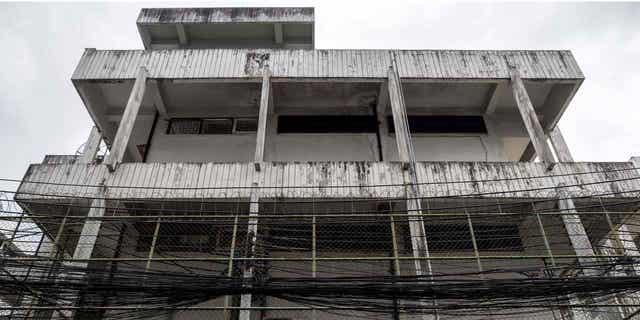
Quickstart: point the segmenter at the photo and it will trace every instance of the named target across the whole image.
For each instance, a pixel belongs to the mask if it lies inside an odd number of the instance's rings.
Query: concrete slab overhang
[[[148,8],[142,9],[137,20],[137,26],[144,45],[145,49],[182,48],[303,48],[312,49],[314,45],[314,8],[308,7],[288,7],[286,8]]]
[[[31,164],[19,187],[15,198],[18,204],[28,212],[36,215],[35,221],[55,235],[55,226],[47,226],[47,216],[52,215],[64,216],[68,209],[72,209],[70,215],[83,217],[88,209],[98,190],[104,188],[107,201],[140,203],[171,200],[193,202],[198,209],[203,200],[224,202],[250,199],[255,174],[254,164],[249,162],[230,162],[226,163],[124,163],[111,175],[104,164],[91,165],[70,163],[58,164]],[[632,162],[582,162],[560,163],[549,172],[542,163],[489,162],[418,162],[416,166],[419,195],[426,201],[458,201],[467,206],[474,204],[494,205],[511,201],[520,203],[535,202],[537,209],[553,213],[553,207],[543,209],[540,201],[558,199],[557,185],[564,185],[566,196],[575,198],[582,213],[601,210],[603,205],[612,205],[609,212],[622,221],[638,210],[638,201],[628,201],[639,196],[640,174]],[[264,167],[263,188],[258,189],[260,199],[339,199],[378,200],[401,199],[407,196],[402,176],[403,166],[398,162],[374,162],[351,161],[347,162],[272,162]],[[589,231],[596,235],[605,232],[590,227]],[[589,226],[608,225],[599,221]]]
[[[73,75],[72,80],[94,121],[108,142],[112,140],[139,67],[146,67],[151,79],[157,82],[158,92],[146,91],[138,118],[149,121],[155,114],[160,95],[167,117],[257,116],[262,70],[267,65],[272,73],[273,89],[272,93],[275,112],[281,114],[370,114],[382,91],[389,67],[395,58],[402,81],[408,114],[469,115],[495,115],[499,117],[519,117],[509,83],[511,68],[519,68],[529,95],[544,128],[548,130],[554,128],[584,78],[570,51],[476,51],[454,50],[324,50],[258,49],[186,49],[164,50],[104,50],[86,49]]]

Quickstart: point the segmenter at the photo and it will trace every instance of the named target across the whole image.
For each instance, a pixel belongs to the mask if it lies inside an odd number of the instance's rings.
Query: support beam
[[[276,44],[282,45],[283,43],[283,24],[281,23],[275,23],[274,26],[274,40]]]
[[[383,116],[388,113],[390,105],[389,100],[389,84],[387,80],[381,81],[376,108],[378,114]]]
[[[396,142],[398,149],[399,158],[405,165],[405,170],[403,174],[405,185],[405,192],[407,199],[406,203],[413,257],[414,261],[415,274],[418,276],[426,274],[432,276],[432,267],[429,259],[422,259],[430,257],[430,254],[425,231],[424,221],[422,218],[422,205],[420,197],[420,193],[417,187],[417,178],[415,170],[415,161],[414,150],[411,138],[403,93],[399,75],[395,66],[395,58],[392,65],[388,71],[388,80],[389,99],[391,107],[395,129]],[[432,318],[424,314],[423,319]],[[425,270],[423,270],[423,260],[426,266]],[[433,300],[431,304],[435,305],[437,301]],[[438,319],[437,312],[433,318]],[[428,304],[425,300],[420,304]]]
[[[95,197],[92,203],[85,222],[82,229],[73,255],[73,259],[87,259],[91,258],[97,239],[100,229],[102,220],[100,218],[104,216],[105,212],[105,191],[103,187]],[[84,261],[82,262],[75,262],[75,266],[87,268],[88,262]],[[98,218],[98,219],[92,221],[92,218]]]
[[[181,46],[185,46],[188,45],[189,40],[184,26],[183,24],[176,24],[176,30],[178,35],[178,39]]]
[[[535,111],[520,75],[520,72],[516,69],[511,69],[511,85],[516,104],[528,133],[536,153],[542,162],[546,165],[548,170],[552,169],[555,163],[553,155],[546,141],[546,137]]]
[[[266,139],[267,122],[269,115],[271,96],[270,71],[268,67],[263,69],[262,84],[260,102],[256,140],[256,146],[254,158],[254,164],[257,171],[261,171],[261,163],[264,162],[264,156]]]
[[[632,267],[636,275],[640,275],[640,263],[637,259],[640,259],[640,252],[634,241],[633,234],[626,223],[618,227],[617,234],[619,236],[625,255],[632,257],[635,259]],[[635,214],[636,215],[640,214],[640,211],[636,211]]]
[[[146,88],[146,82],[148,77],[148,73],[145,67],[141,67],[138,73],[127,103],[122,119],[119,124],[117,132],[109,154],[104,162],[112,172],[122,161],[125,153],[130,144],[130,139],[138,113],[140,109]],[[140,157],[139,161],[142,161],[141,157],[136,149],[135,155],[136,153]]]
[[[93,162],[97,154],[102,138],[101,134],[98,128],[95,125],[92,129],[88,138],[84,145],[83,152],[82,150],[82,155],[78,158],[77,163],[84,164],[88,164]]]
[[[554,149],[559,162],[573,162],[574,160],[560,130],[561,129],[557,126],[552,130],[550,131],[549,136],[550,142]]]
[[[398,151],[399,160],[405,164],[405,169],[407,164],[414,162],[412,143],[409,129],[408,122],[402,89],[399,77],[396,70],[391,66],[388,71],[388,85],[389,97],[391,108],[395,131],[396,142]]]
[[[255,252],[258,228],[259,202],[259,196],[258,184],[254,181],[254,188],[252,189],[250,201],[250,211],[249,215],[247,236],[246,238],[248,242],[248,248],[247,257],[250,258],[255,256]],[[239,320],[251,320],[251,312],[250,308],[252,304],[252,294],[243,294],[241,297],[239,316]],[[247,280],[250,284],[253,280],[253,276],[255,267],[255,260],[248,260],[243,275],[243,279],[246,285]]]
[[[158,80],[152,79],[148,81],[149,90],[155,106],[160,116],[164,120],[169,120],[169,116],[164,101]]]
[[[268,117],[273,113],[273,106],[271,88],[271,74],[268,66],[263,69],[262,83],[259,109],[258,116],[258,125],[256,137],[256,148],[254,156],[254,164],[256,172],[251,191],[249,209],[249,216],[246,240],[248,243],[246,257],[248,258],[255,257],[256,242],[257,240],[260,193],[259,187],[261,179],[260,177],[261,165],[264,161]],[[250,320],[251,318],[252,295],[250,294],[241,294],[239,317],[240,320]],[[247,260],[243,274],[243,281],[245,281],[245,285],[250,285],[253,280],[255,265],[255,260]]]
[[[378,139],[379,148],[378,161],[384,161],[386,152],[386,140],[384,137],[388,131],[388,126],[386,118],[387,111],[389,107],[389,97],[388,82],[386,80],[381,83],[378,95],[377,103],[375,106],[375,114],[377,119],[378,131],[377,139]]]
[[[561,218],[566,232],[574,252],[578,256],[582,257],[577,259],[580,265],[588,265],[597,263],[597,258],[586,258],[589,256],[594,256],[595,252],[579,215],[575,207],[573,199],[569,198],[568,194],[564,189],[565,185],[559,184],[557,189],[558,197],[558,210],[562,213]],[[559,162],[573,162],[573,158],[562,136],[560,129],[556,126],[549,134],[549,139],[554,149]],[[592,317],[590,310],[579,310],[570,309],[569,316],[573,319],[587,319]],[[583,270],[585,276],[598,276],[598,271],[593,268],[587,268]],[[580,298],[570,298],[571,304],[578,304],[583,303]]]
[[[558,208],[562,214],[561,217],[571,243],[575,254],[583,257],[578,259],[581,265],[586,265],[593,264],[597,262],[595,258],[585,258],[585,256],[595,256],[595,252],[585,230],[572,199],[567,197],[565,192],[559,190]],[[585,275],[597,275],[594,269],[585,269]],[[563,188],[563,185],[559,185],[559,188]]]

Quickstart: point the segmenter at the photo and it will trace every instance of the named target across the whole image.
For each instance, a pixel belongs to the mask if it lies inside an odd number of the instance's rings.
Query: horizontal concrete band
[[[247,7],[238,7],[234,8],[142,8],[137,20],[137,24],[173,24],[178,23],[189,24],[212,23],[261,23],[276,22],[299,23],[314,23],[314,8],[310,7],[270,7],[266,8],[262,7],[255,8]]]
[[[103,180],[106,187],[106,198],[155,199],[249,198],[255,180],[259,181],[259,198],[368,198],[405,197],[402,162],[266,162],[261,172],[256,172],[253,163],[122,163],[112,175],[104,165],[68,164],[37,164],[31,165],[16,195],[17,200],[55,199],[55,196],[95,197]],[[559,163],[549,172],[543,163],[475,162],[417,162],[416,167],[419,193],[421,197],[464,196],[491,198],[550,198],[558,196],[558,185],[566,196],[581,197],[631,198],[640,196],[640,175],[631,162],[619,162],[599,163],[591,162]],[[47,183],[32,183],[28,181]]]
[[[190,79],[225,78],[259,78],[263,67],[268,64],[273,77],[324,78],[386,78],[388,68],[395,55],[398,71],[401,78],[435,79],[509,79],[511,67],[519,68],[523,79],[577,80],[585,78],[570,51],[478,51],[456,50],[315,50],[293,49],[184,49],[162,50],[104,50],[86,49],[72,77],[73,80],[113,80],[134,79],[140,67],[146,67],[151,78]]]

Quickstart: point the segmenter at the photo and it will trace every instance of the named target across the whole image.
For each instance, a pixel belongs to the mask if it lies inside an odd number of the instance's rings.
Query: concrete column
[[[407,198],[406,202],[413,256],[416,275],[432,275],[431,260],[424,259],[426,270],[423,269],[423,258],[430,256],[422,213],[423,213],[421,204],[420,193],[417,187],[417,177],[415,171],[415,161],[414,150],[411,138],[403,93],[399,75],[394,61],[394,66],[390,67],[388,71],[388,82],[389,98],[394,122],[396,142],[398,149],[399,158],[404,164],[404,172],[405,190]],[[436,313],[435,317],[425,315],[421,318],[438,318]],[[428,304],[425,301],[421,303]],[[433,304],[437,303],[433,300]]]
[[[250,205],[250,211],[248,223],[247,240],[249,243],[249,249],[247,253],[247,257],[252,257],[255,255],[258,227],[259,201],[258,191],[255,187],[251,194]],[[244,281],[252,281],[254,272],[254,261],[247,261],[247,266],[244,271],[243,275]],[[243,294],[241,297],[240,308],[248,308],[252,306],[252,294]],[[239,320],[247,320],[251,319],[251,310],[241,309],[239,313]],[[258,185],[255,182],[254,185]]]
[[[128,147],[131,134],[144,96],[148,74],[146,68],[141,67],[136,78],[114,140],[109,154],[105,160],[105,164],[109,167],[110,171],[114,171],[121,162]],[[105,198],[106,192],[106,188],[102,187],[98,192],[92,202],[85,222],[82,228],[76,248],[73,255],[73,260],[86,260],[91,258],[98,238],[102,222],[100,218],[104,216],[106,204]],[[74,261],[74,266],[86,268],[88,265],[88,261]],[[96,221],[91,218],[98,218]]]
[[[270,72],[267,66],[263,71],[262,84],[259,112],[257,133],[256,140],[256,146],[254,158],[255,170],[260,171],[260,167],[265,158],[266,131],[267,127],[267,122],[269,114],[271,90]]]
[[[78,158],[77,163],[88,164],[94,161],[98,151],[102,137],[100,131],[95,125],[92,129],[83,149],[82,155]]]
[[[549,134],[549,139],[555,151],[559,163],[560,162],[575,162],[572,156],[564,138],[558,126],[556,126]]]
[[[146,68],[141,67],[138,73],[125,110],[109,154],[105,162],[113,171],[118,164],[121,163],[131,135],[135,121],[143,99],[148,75]],[[74,259],[89,259],[93,251],[101,225],[101,220],[91,220],[92,217],[99,218],[105,215],[105,188],[102,188],[95,197],[91,205],[86,221],[83,226],[78,243],[73,256]],[[82,265],[86,267],[87,263],[81,263],[77,265]]]
[[[270,78],[271,74],[269,68],[265,67],[263,71],[260,105],[256,141],[256,147],[254,157],[255,172],[254,176],[253,187],[250,198],[250,208],[246,241],[249,243],[247,257],[254,257],[255,253],[257,237],[260,195],[260,176],[261,166],[265,159],[265,149],[268,119],[272,108],[271,85]],[[240,303],[239,320],[247,320],[251,319],[251,310],[245,309],[252,306],[252,294],[242,294]],[[248,261],[243,274],[244,280],[249,282],[253,280],[255,265],[255,261]]]
[[[519,70],[515,69],[511,69],[511,86],[516,103],[524,124],[529,135],[532,144],[541,161],[546,165],[548,169],[552,168],[555,162],[553,155],[546,141],[546,137],[543,129],[539,121],[522,80]]]
[[[558,187],[558,209],[562,213],[561,218],[575,254],[579,256],[578,261],[580,265],[588,266],[597,263],[597,258],[587,258],[596,254],[590,241],[576,209],[574,202],[563,188],[565,186],[561,184]],[[559,127],[557,125],[549,134],[549,140],[554,149],[558,162],[574,162],[572,155],[566,143]],[[607,309],[595,310],[595,311],[583,309],[570,309],[570,314],[571,318],[576,320],[589,319],[599,316],[607,318]],[[587,268],[583,270],[584,276],[598,276],[599,274],[595,268]],[[575,298],[570,298],[572,304],[591,303],[590,298]]]
[[[101,225],[102,220],[93,220],[90,218],[100,218],[104,216],[106,204],[105,199],[105,190],[103,188],[92,202],[91,206],[79,237],[79,239],[73,255],[73,259],[90,259],[93,252]],[[74,266],[87,267],[88,262],[77,262]]]
[[[130,139],[138,113],[142,103],[145,92],[148,75],[147,69],[142,66],[139,70],[121,120],[113,143],[111,146],[110,152],[105,161],[105,163],[110,169],[112,171],[122,162],[124,155],[127,149],[130,148]],[[132,154],[136,159],[138,161],[143,161],[137,150],[133,150]]]
[[[596,258],[586,258],[589,256],[595,256],[595,252],[585,230],[574,204],[573,200],[567,196],[567,193],[562,190],[564,186],[560,183],[558,193],[559,197],[558,204],[558,210],[562,213],[561,217],[565,228],[574,251],[576,255],[581,256],[582,257],[578,259],[581,265],[587,265],[596,263]],[[591,269],[588,269],[583,272],[589,276],[594,276],[598,274]]]
[[[410,167],[415,160],[410,132],[402,88],[399,77],[396,70],[391,66],[388,71],[388,85],[389,97],[395,131],[396,143],[398,151],[399,160],[404,163],[406,168]]]
[[[375,108],[375,114],[378,124],[378,137],[380,145],[380,149],[378,151],[378,159],[386,160],[385,155],[388,154],[387,150],[386,139],[385,137],[388,131],[388,126],[387,121],[385,116],[388,109],[389,103],[389,89],[388,81],[386,80],[381,83],[379,91],[378,96],[377,104]]]

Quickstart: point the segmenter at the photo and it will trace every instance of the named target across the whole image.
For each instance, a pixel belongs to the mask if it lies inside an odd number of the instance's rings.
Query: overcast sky
[[[479,3],[433,4],[429,1],[385,1],[386,5],[375,5],[370,1],[358,3],[347,1],[262,1],[153,2],[104,4],[75,3],[59,4],[30,4],[0,3],[0,162],[0,178],[21,178],[30,163],[39,163],[46,154],[73,154],[88,136],[92,123],[70,80],[71,75],[84,49],[90,47],[101,49],[142,49],[135,22],[141,7],[200,6],[316,6],[316,48],[397,49],[570,49],[587,78],[559,123],[576,161],[627,161],[631,155],[640,156],[640,3]]]

